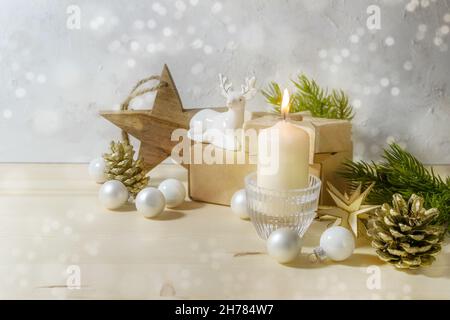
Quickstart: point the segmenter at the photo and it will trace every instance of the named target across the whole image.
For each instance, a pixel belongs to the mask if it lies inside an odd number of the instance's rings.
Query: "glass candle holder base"
[[[320,179],[310,174],[308,187],[303,189],[294,189],[283,191],[269,189],[258,187],[257,182],[256,173],[251,173],[245,179],[245,186],[247,201],[247,207],[250,218],[258,234],[265,241],[274,230],[285,227],[293,229],[301,238],[309,227],[315,217],[320,193],[321,183]]]

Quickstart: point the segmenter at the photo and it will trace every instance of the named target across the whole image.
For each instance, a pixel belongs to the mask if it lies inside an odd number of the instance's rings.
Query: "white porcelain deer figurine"
[[[190,122],[190,129],[188,133],[188,137],[196,142],[210,143],[221,148],[228,150],[239,150],[241,146],[241,139],[234,129],[242,129],[244,119],[245,105],[246,101],[250,99],[256,94],[257,90],[255,87],[255,77],[245,78],[245,84],[241,86],[241,92],[234,91],[231,83],[221,74],[219,74],[220,86],[222,95],[226,97],[226,105],[229,109],[225,112],[218,112],[211,109],[204,109],[194,115]]]

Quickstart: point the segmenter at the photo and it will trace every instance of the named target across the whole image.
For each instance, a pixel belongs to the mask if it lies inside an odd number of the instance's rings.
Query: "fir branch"
[[[341,90],[332,90],[329,100],[331,108],[330,112],[333,114],[333,118],[342,119],[346,119],[350,120],[354,118],[353,109],[349,103],[347,95]]]
[[[419,190],[424,192],[433,191],[437,189],[442,189],[446,187],[442,179],[434,173],[434,171],[428,171],[421,162],[408,152],[404,151],[401,147],[394,143],[390,145],[390,149],[384,151],[383,158],[387,161],[383,163],[382,162],[380,170],[385,173],[389,177],[389,181],[392,185],[400,187],[406,185],[407,185],[412,189]]]
[[[267,102],[275,106],[281,107],[282,97],[282,93],[279,84],[275,82],[271,82],[266,90],[261,90],[261,91]]]
[[[294,109],[299,111],[306,110],[310,111],[313,116],[318,117],[326,117],[329,113],[329,103],[327,91],[320,88],[317,83],[313,80],[309,80],[305,75],[299,75],[297,81],[292,81],[297,89]]]
[[[266,90],[261,90],[261,92],[266,99],[268,103],[273,105],[273,110],[278,113],[280,113],[283,94],[278,83],[274,82],[271,82]],[[296,96],[291,94],[290,99],[290,108],[289,113],[293,113],[301,111],[306,111],[306,109],[299,110],[296,106]]]
[[[353,109],[349,102],[348,96],[341,90],[332,90],[330,94],[329,94],[327,89],[322,89],[313,79],[309,79],[306,75],[301,74],[297,78],[297,80],[291,80],[296,88],[296,92],[291,97],[291,105],[290,112],[294,112],[309,111],[313,117],[336,119],[342,119],[351,120],[353,117]],[[262,94],[266,99],[266,101],[274,106],[274,111],[279,112],[282,99],[282,92],[279,85],[275,82],[271,82],[266,90],[262,90]]]
[[[414,193],[424,197],[425,201],[425,207],[429,208],[434,207],[438,208],[440,212],[438,224],[448,224],[450,221],[450,179],[447,178],[445,181],[432,170],[427,170],[419,160],[396,144],[392,143],[384,152],[382,163],[369,163],[362,161],[357,162],[349,161],[345,162],[339,174],[349,181],[352,187],[356,187],[360,183],[367,185],[375,181],[374,187],[367,198],[367,203],[377,204],[390,203],[393,193],[400,193],[404,198],[408,198]]]

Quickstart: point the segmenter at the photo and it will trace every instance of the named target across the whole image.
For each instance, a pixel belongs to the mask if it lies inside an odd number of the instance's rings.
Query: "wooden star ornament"
[[[334,187],[331,183],[327,182],[327,191],[335,202],[336,206],[319,206],[318,212],[319,216],[329,216],[336,217],[336,224],[344,227],[352,231],[356,238],[361,235],[358,231],[358,223],[360,218],[367,218],[367,213],[379,207],[378,205],[363,205],[365,199],[375,184],[373,183],[362,192],[361,191],[362,187],[360,183],[358,187],[350,196],[346,193],[342,193]]]
[[[140,141],[140,155],[143,157],[146,170],[151,170],[164,160],[170,156],[172,149],[179,141],[171,141],[171,135],[174,130],[178,128],[188,129],[190,120],[193,115],[201,109],[184,109],[174,82],[167,66],[165,64],[160,77],[160,85],[157,91],[153,107],[151,110],[133,110],[111,111],[101,111],[100,115]]]

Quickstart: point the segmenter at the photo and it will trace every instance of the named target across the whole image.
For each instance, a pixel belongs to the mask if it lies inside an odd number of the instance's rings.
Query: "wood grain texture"
[[[447,241],[436,261],[431,267],[415,271],[398,271],[378,259],[369,245],[360,239],[354,255],[345,262],[314,264],[308,261],[308,255],[318,243],[320,235],[330,221],[314,221],[303,240],[303,251],[297,260],[288,265],[280,265],[266,255],[265,242],[259,239],[251,223],[236,218],[227,207],[187,201],[178,208],[165,211],[158,220],[145,219],[130,205],[116,211],[110,211],[101,207],[97,199],[99,185],[91,181],[87,174],[87,165],[61,164],[0,164],[0,298],[75,299],[107,298],[116,299],[178,299],[182,298],[227,299],[305,299],[309,298],[330,299],[392,299],[427,298],[450,299],[450,245]],[[150,173],[151,186],[157,186],[163,179],[174,177],[186,181],[186,170],[178,166],[161,164]],[[68,289],[67,284],[67,268],[72,265],[80,266],[81,289]],[[368,287],[369,277],[379,271],[380,287]],[[439,172],[450,173],[450,167],[442,167]]]

